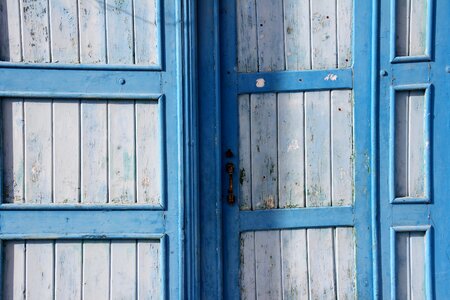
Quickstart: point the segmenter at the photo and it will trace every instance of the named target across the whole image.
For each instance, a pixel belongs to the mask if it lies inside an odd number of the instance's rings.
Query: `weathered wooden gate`
[[[183,291],[180,205],[182,197],[182,157],[181,55],[182,51],[181,2],[156,0],[0,0],[0,95],[2,99],[2,203],[0,207],[0,236],[2,240],[2,299],[135,299],[179,298]]]

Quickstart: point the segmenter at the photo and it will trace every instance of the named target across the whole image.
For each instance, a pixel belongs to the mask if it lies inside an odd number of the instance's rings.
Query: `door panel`
[[[450,296],[448,287],[449,275],[448,242],[450,238],[448,231],[449,192],[448,183],[449,162],[448,157],[449,107],[449,88],[448,65],[450,60],[448,39],[450,6],[448,1],[409,0],[381,1],[380,12],[380,93],[379,104],[380,200],[381,298],[400,299],[445,299]]]
[[[183,282],[182,208],[183,184],[183,129],[182,44],[182,4],[176,1],[149,0],[141,1],[81,1],[0,0],[0,50],[1,148],[2,156],[0,220],[1,258],[2,299],[18,298],[37,299],[116,298],[120,299],[181,298],[184,293]]]
[[[323,299],[369,297],[371,292],[369,279],[371,269],[361,258],[371,254],[368,250],[369,240],[361,236],[370,229],[367,211],[369,149],[366,138],[370,135],[370,126],[364,119],[370,107],[365,100],[368,81],[364,82],[361,67],[367,63],[368,49],[360,46],[369,44],[362,32],[371,31],[367,21],[370,8],[360,2],[355,7],[353,1],[287,1],[276,3],[269,1],[241,1],[221,3],[222,110],[223,162],[236,165],[230,188],[227,173],[223,188],[224,231],[225,235],[224,256],[225,280],[224,295],[226,299],[238,299],[319,298]],[[233,203],[231,193],[235,193],[237,205]]]

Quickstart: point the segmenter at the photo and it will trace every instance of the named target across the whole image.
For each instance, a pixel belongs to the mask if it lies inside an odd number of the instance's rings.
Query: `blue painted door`
[[[383,0],[380,7],[380,88],[378,112],[379,116],[379,181],[380,229],[379,236],[381,265],[379,297],[385,299],[448,299],[450,295],[449,229],[450,225],[448,213],[450,209],[448,177],[450,170],[448,133],[450,129],[450,83],[449,71],[450,54],[448,34],[450,27],[450,2],[445,0],[395,1]]]
[[[372,295],[371,228],[371,109],[371,4],[367,1],[297,1],[244,0],[238,1],[221,1],[220,14],[221,99],[222,137],[222,196],[224,243],[223,255],[224,279],[223,298],[228,299],[322,299],[351,298],[370,299]]]
[[[179,299],[183,294],[182,202],[183,189],[182,80],[182,14],[181,1],[167,0],[132,1],[20,0],[0,0],[0,84],[2,135],[0,227],[2,299]]]

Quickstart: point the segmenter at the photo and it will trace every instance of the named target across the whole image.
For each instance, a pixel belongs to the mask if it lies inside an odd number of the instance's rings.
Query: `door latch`
[[[229,177],[229,184],[228,191],[227,200],[230,205],[233,205],[235,202],[235,197],[233,189],[233,176],[234,170],[235,168],[233,163],[227,163],[225,167],[227,173]]]

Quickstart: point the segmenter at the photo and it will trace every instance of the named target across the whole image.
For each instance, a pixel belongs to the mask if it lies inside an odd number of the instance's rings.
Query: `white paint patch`
[[[329,73],[324,79],[326,81],[332,80],[330,81],[336,81],[338,77],[336,74]]]
[[[256,87],[261,88],[265,86],[265,80],[262,78],[258,78],[256,81]]]
[[[300,148],[299,144],[297,139],[293,139],[288,146],[288,148],[287,152],[289,152],[297,150]]]

